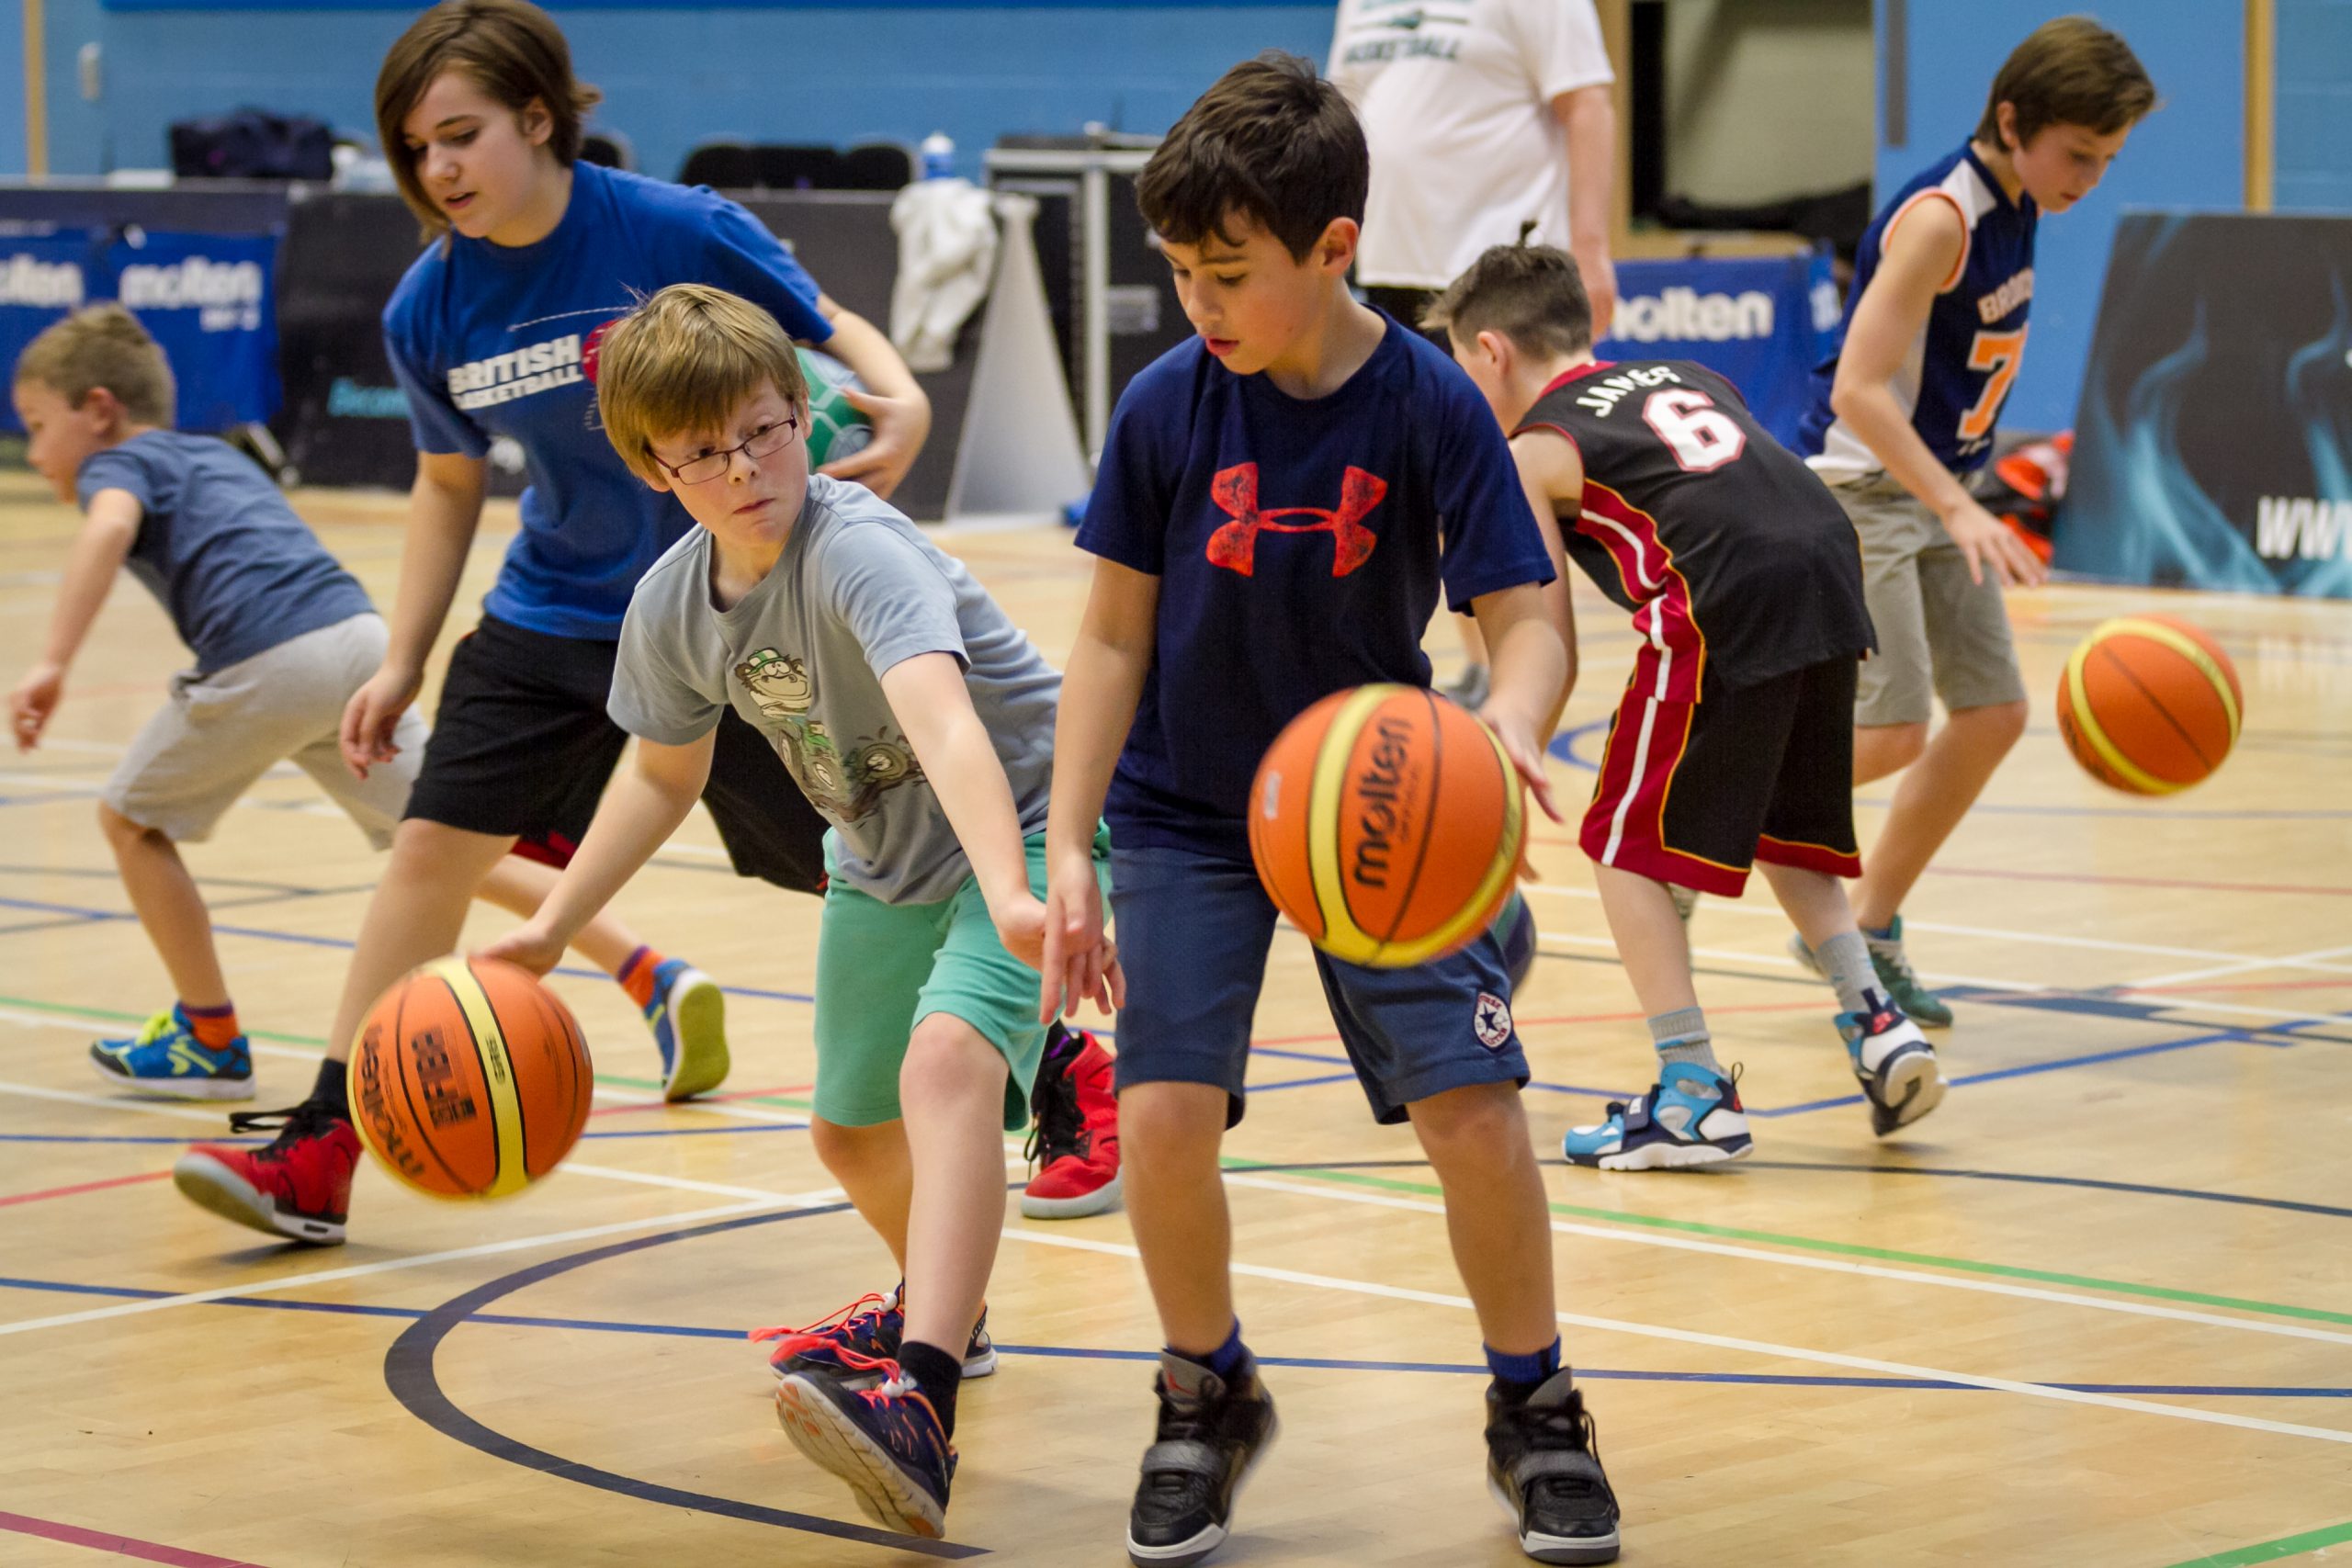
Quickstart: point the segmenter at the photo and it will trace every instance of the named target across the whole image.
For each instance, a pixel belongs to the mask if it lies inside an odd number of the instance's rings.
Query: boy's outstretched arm
[[[1988,570],[2011,585],[2032,585],[2046,579],[2046,569],[2018,539],[1973,498],[1920,438],[1893,389],[1893,382],[1928,319],[1935,299],[1950,282],[1964,257],[1967,235],[1958,212],[1949,202],[1929,199],[1916,206],[1886,235],[1881,263],[1854,311],[1839,357],[1829,401],[1838,418],[1852,427],[1894,478],[1937,515],[1967,560],[1973,579],[1981,583]]]
[[[1154,653],[1159,578],[1098,558],[1086,609],[1064,678],[1058,711],[1048,834],[1049,894],[1043,953],[1045,982],[1040,1021],[1050,1021],[1057,1011],[1073,1016],[1082,999],[1109,1011],[1124,998],[1124,984],[1113,944],[1104,937],[1102,903],[1091,848],[1112,776],[1130,728]]]
[[[126,490],[106,489],[91,497],[85,522],[74,542],[57,594],[43,653],[11,692],[9,705],[12,733],[18,750],[33,750],[62,695],[64,677],[135,542],[143,513],[140,501]]]
[[[645,863],[684,819],[707,783],[716,742],[716,729],[689,744],[672,746],[638,739],[630,764],[617,772],[605,792],[582,844],[534,917],[479,951],[478,956],[506,960],[541,976],[552,969],[573,937]]]
[[[447,616],[480,518],[487,486],[487,461],[460,454],[419,452],[401,555],[401,576],[390,618],[388,649],[379,670],[347,702],[339,741],[346,766],[358,776],[397,754],[390,739],[400,716],[419,693],[427,659]]]
[[[1547,748],[1558,727],[1578,675],[1578,659],[1572,595],[1562,536],[1580,513],[1584,475],[1579,449],[1572,441],[1547,430],[1532,429],[1511,438],[1510,447],[1522,489],[1540,524],[1555,579],[1542,589],[1546,612],[1561,639],[1566,657],[1566,673],[1558,694],[1544,722],[1534,731],[1539,745]]]
[[[1544,588],[1524,584],[1481,596],[1472,607],[1490,651],[1491,689],[1478,716],[1494,731],[1540,807],[1555,821],[1564,821],[1554,803],[1544,761],[1544,727],[1559,708],[1568,670],[1566,647]]]
[[[881,687],[974,871],[996,929],[1007,950],[1024,963],[1042,969],[1046,909],[1030,886],[1023,834],[1011,786],[990,737],[972,704],[960,661],[952,654],[933,651],[903,660],[880,675]]]

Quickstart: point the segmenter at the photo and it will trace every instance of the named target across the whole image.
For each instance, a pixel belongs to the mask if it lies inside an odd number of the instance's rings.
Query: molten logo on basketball
[[[381,1025],[371,1024],[364,1033],[350,1065],[356,1089],[353,1099],[372,1144],[380,1156],[413,1180],[424,1177],[426,1167],[409,1147],[387,1103],[381,1057],[383,1041]]]
[[[1414,761],[1411,724],[1403,718],[1383,715],[1372,725],[1376,738],[1363,771],[1356,779],[1360,835],[1353,851],[1351,879],[1362,887],[1386,888],[1396,840],[1408,833],[1408,777]]]

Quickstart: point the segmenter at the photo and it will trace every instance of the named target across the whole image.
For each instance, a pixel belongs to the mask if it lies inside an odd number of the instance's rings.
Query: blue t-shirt
[[[1916,207],[1939,201],[1950,204],[1964,223],[1963,250],[1893,380],[1893,391],[1910,415],[1914,429],[1939,463],[1956,474],[1969,474],[1988,461],[1997,421],[2022,359],[2031,296],[2038,209],[2030,195],[2011,199],[1972,148],[1964,144],[1908,182],[1878,215],[1861,240],[1839,343],[1882,259],[1885,235]],[[1839,483],[1883,468],[1883,462],[1829,405],[1838,358],[1835,350],[1815,368],[1812,403],[1801,426],[1798,449],[1826,479]]]
[[[656,290],[677,282],[719,286],[769,310],[793,338],[821,344],[832,331],[817,308],[819,288],[777,239],[740,206],[701,187],[684,187],[582,163],[574,165],[571,197],[558,228],[536,245],[508,248],[460,236],[430,246],[410,268],[383,313],[388,354],[408,401],[419,451],[481,457],[497,436],[520,444],[530,481],[520,501],[521,526],[483,608],[498,619],[550,636],[616,640],[632,590],[648,567],[692,525],[674,497],[650,490],[614,453],[594,415],[592,359],[600,330]]]
[[[1391,321],[1373,356],[1334,393],[1308,401],[1283,395],[1261,374],[1238,377],[1221,367],[1196,337],[1171,350],[1135,378],[1117,404],[1078,544],[1097,556],[1159,579],[1154,660],[1108,795],[1107,815],[1118,842],[1189,846],[1245,856],[1247,795],[1259,761],[1286,723],[1324,695],[1375,681],[1427,685],[1430,668],[1419,646],[1442,589],[1454,610],[1495,591],[1552,581],[1548,552],[1498,423],[1465,375],[1427,339]]]
[[[155,429],[86,458],[77,473],[77,497],[85,510],[101,491],[123,490],[139,502],[142,515],[126,568],[162,604],[203,674],[217,671],[307,633],[374,610],[363,588],[327,551],[254,462],[219,439]]]

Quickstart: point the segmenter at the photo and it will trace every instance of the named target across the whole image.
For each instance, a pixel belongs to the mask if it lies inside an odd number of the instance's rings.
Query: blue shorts
[[[1250,1032],[1278,915],[1248,858],[1163,845],[1122,849],[1114,827],[1110,897],[1127,993],[1118,1017],[1117,1088],[1164,1080],[1222,1087],[1229,1097],[1228,1126],[1242,1119]],[[1329,1010],[1378,1122],[1404,1122],[1410,1104],[1450,1089],[1488,1083],[1525,1084],[1531,1075],[1510,1017],[1510,987],[1501,942],[1491,930],[1460,953],[1420,966],[1373,969],[1315,954]]]

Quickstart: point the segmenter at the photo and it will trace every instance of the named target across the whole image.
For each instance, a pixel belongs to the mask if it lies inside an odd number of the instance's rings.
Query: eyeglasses
[[[729,470],[733,455],[740,451],[753,462],[782,450],[792,440],[797,426],[797,417],[788,415],[778,423],[761,426],[734,446],[699,455],[673,467],[652,453],[652,459],[679,484],[701,484],[719,478]]]

